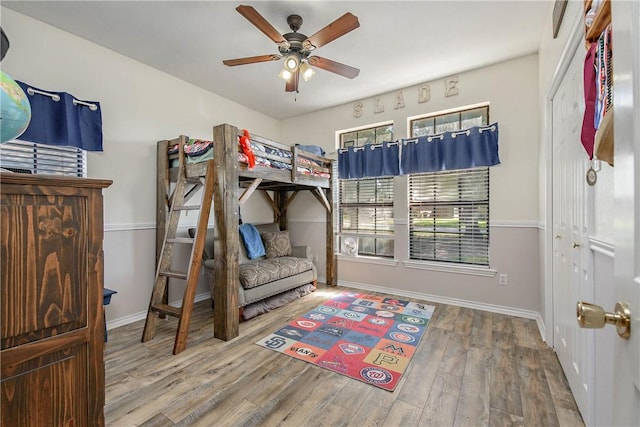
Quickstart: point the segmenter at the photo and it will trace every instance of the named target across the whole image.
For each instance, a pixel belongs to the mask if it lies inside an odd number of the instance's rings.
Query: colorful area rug
[[[389,391],[394,390],[402,374],[406,369],[428,325],[435,306],[390,298],[345,291],[328,301],[257,342],[258,345],[325,368]]]

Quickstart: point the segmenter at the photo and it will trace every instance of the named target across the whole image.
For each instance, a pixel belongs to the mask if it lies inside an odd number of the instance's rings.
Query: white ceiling
[[[2,6],[42,21],[108,48],[212,92],[278,119],[286,118],[369,97],[537,51],[554,0],[470,1],[121,1],[3,1]],[[299,32],[310,36],[346,12],[351,12],[359,18],[359,28],[316,50],[314,54],[361,69],[360,75],[352,80],[319,69],[311,82],[301,81],[299,94],[284,92],[284,83],[277,75],[282,65],[281,61],[229,67],[223,65],[221,60],[277,53],[277,46],[234,9],[241,4],[251,5],[281,33],[290,32],[285,18],[291,14],[301,15],[304,21]]]

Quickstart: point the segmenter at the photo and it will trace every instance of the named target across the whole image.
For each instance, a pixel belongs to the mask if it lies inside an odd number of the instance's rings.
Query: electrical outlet
[[[508,277],[507,274],[500,274],[499,277],[499,284],[502,285],[507,285],[508,281]]]
[[[313,254],[313,262],[317,262],[316,263],[318,262],[318,256],[317,254]]]

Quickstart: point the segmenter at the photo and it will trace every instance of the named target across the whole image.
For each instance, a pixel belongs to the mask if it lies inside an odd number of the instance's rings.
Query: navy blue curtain
[[[441,157],[439,153],[439,145],[435,142],[441,138],[435,138],[424,136],[416,138],[402,140],[402,152],[400,161],[402,173],[407,174],[414,173],[418,171],[429,170],[433,171],[442,170],[442,166]]]
[[[82,101],[75,98],[70,94],[65,92],[55,92],[39,89],[19,81],[17,82],[28,96],[31,107],[32,117],[29,125],[25,132],[20,136],[21,140],[50,145],[61,146],[72,146],[89,151],[103,151],[102,142],[102,122],[101,111],[99,103],[94,101]],[[38,92],[45,92],[45,96]]]
[[[463,169],[485,166],[492,166],[500,164],[498,152],[498,124],[494,123],[488,126],[471,128],[467,130],[402,140],[402,151],[400,161],[401,174],[406,174]]]
[[[400,146],[399,142],[384,142],[381,144],[370,144],[360,147],[351,147],[339,150],[338,166],[340,179],[346,179],[389,176],[399,175],[400,171],[399,158]]]
[[[361,178],[364,176],[363,169],[364,147],[351,147],[344,149],[340,149],[338,152],[338,163],[339,179],[345,179]]]
[[[363,167],[364,177],[370,177],[393,176],[399,174],[399,153],[400,147],[398,142],[384,142],[381,144],[370,144],[365,146],[363,159],[364,163]]]

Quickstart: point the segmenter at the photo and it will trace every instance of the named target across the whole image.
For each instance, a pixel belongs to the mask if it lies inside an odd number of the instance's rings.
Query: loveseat
[[[308,294],[315,289],[317,282],[317,271],[313,262],[310,248],[306,246],[290,246],[288,231],[280,231],[277,223],[257,224],[254,226],[260,234],[267,253],[254,259],[249,259],[242,237],[239,246],[239,272],[238,303],[241,308],[241,315],[245,320],[280,306],[292,300]],[[213,229],[208,229],[203,262],[209,280],[212,299],[213,297],[213,271],[214,267],[213,250],[214,237]],[[190,229],[189,234],[193,236],[195,229]]]

